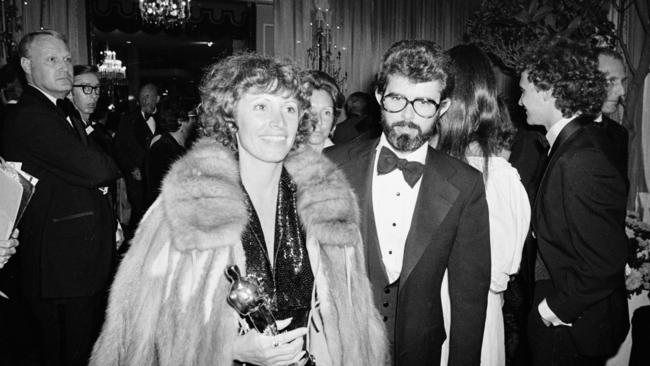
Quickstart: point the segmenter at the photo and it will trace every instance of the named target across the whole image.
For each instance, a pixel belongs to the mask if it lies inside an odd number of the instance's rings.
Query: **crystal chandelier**
[[[122,66],[122,61],[116,58],[116,52],[111,50],[107,48],[105,51],[102,51],[104,58],[101,64],[98,65],[99,75],[102,80],[114,83],[115,84],[126,83],[126,66]]]
[[[342,51],[347,49],[344,47],[339,48],[334,39],[334,31],[340,32],[343,25],[339,23],[333,30],[333,15],[329,0],[313,0],[312,6],[310,27],[312,27],[312,46],[307,50],[307,54],[310,69],[322,71],[333,77],[342,91],[347,90],[346,84],[348,76],[342,66]]]
[[[171,27],[182,26],[190,16],[190,4],[191,0],[139,0],[139,5],[142,18],[145,23],[165,27]]]

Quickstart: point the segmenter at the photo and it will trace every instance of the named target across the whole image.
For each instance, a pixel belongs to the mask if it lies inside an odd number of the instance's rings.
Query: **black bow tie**
[[[145,113],[144,118],[145,122],[149,120],[149,118],[153,117],[155,120],[155,113]]]
[[[424,166],[422,163],[411,161],[404,159],[398,158],[393,151],[385,147],[382,147],[379,157],[377,168],[378,175],[381,175],[389,173],[396,169],[401,170],[405,180],[411,188],[415,185],[422,175]]]

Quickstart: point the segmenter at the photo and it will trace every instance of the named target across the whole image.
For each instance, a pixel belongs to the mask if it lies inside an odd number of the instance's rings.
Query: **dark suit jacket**
[[[445,338],[440,297],[440,286],[445,270],[449,271],[449,288],[452,308],[449,365],[479,365],[490,276],[490,250],[488,212],[482,176],[478,171],[455,159],[429,148],[419,194],[405,248],[402,271],[398,281],[397,298],[394,317],[394,329],[388,329],[389,334],[393,334],[393,359],[395,365],[437,365],[440,361],[440,347]],[[341,168],[357,195],[361,211],[361,228],[375,301],[380,312],[385,312],[388,306],[383,304],[381,299],[386,291],[390,292],[395,284],[389,284],[380,254],[372,204],[372,172],[377,140],[369,140],[352,144],[338,145],[325,150],[325,154]]]
[[[532,223],[537,237],[538,250],[547,268],[554,286],[554,292],[546,297],[550,309],[564,322],[574,324],[569,330],[579,352],[592,356],[607,356],[613,354],[626,336],[629,325],[624,276],[624,269],[627,253],[627,240],[625,232],[626,200],[626,183],[604,152],[598,130],[591,128],[591,120],[585,117],[570,122],[561,132],[552,148],[547,168],[541,180],[533,211]]]
[[[142,169],[144,166],[144,159],[153,135],[139,109],[137,111],[127,114],[120,122],[115,138],[115,145],[117,153],[118,162],[126,177],[131,177],[130,173],[135,169]]]
[[[75,130],[67,122],[64,115],[39,91],[29,85],[25,90],[17,107],[7,117],[3,137],[7,160],[22,162],[22,169],[39,179],[34,195],[20,223],[20,245],[19,254],[24,294],[31,297],[55,298],[89,296],[105,290],[109,283],[114,260],[114,232],[107,225],[110,208],[107,198],[98,190],[119,176],[118,168],[108,155],[83,144]]]
[[[338,124],[331,139],[334,144],[339,144],[353,141],[358,141],[371,139],[375,139],[381,135],[381,126],[368,115],[361,116],[354,116],[347,119]]]
[[[159,195],[160,191],[160,187],[164,177],[173,163],[181,156],[185,153],[186,149],[182,146],[168,133],[163,133],[158,140],[153,143],[146,156],[145,161],[145,171],[147,186],[146,193],[147,205],[151,205]]]
[[[605,116],[602,116],[602,121],[598,123],[595,123],[595,127],[599,127],[606,132],[602,135],[606,138],[603,144],[608,157],[609,157],[613,164],[621,173],[625,179],[627,179],[628,163],[628,143],[629,137],[627,129],[615,121]]]

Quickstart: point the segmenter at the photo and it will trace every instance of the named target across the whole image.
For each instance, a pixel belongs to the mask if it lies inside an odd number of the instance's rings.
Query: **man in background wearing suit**
[[[103,303],[115,264],[115,247],[112,229],[104,225],[110,212],[104,192],[100,189],[120,175],[118,169],[109,156],[89,146],[81,121],[69,113],[74,108],[66,97],[73,85],[71,57],[65,38],[56,31],[45,30],[25,35],[19,45],[20,62],[28,83],[16,107],[7,117],[3,135],[6,160],[22,162],[22,170],[39,179],[35,192],[20,223],[21,249],[16,255],[19,262],[21,279],[20,289],[34,318],[35,328],[32,336],[41,365],[85,365],[100,328],[104,310]]]
[[[353,140],[358,141],[366,139],[375,139],[381,135],[381,127],[378,122],[380,110],[379,106],[372,95],[362,92],[355,92],[350,95],[344,105],[346,118],[347,119],[337,124],[331,141],[337,144],[348,142]]]
[[[628,157],[628,142],[629,138],[627,129],[617,122],[606,116],[617,112],[619,104],[623,101],[626,92],[627,80],[623,59],[621,55],[609,49],[603,48],[597,49],[598,57],[598,69],[605,74],[606,79],[607,97],[601,108],[602,116],[595,119],[596,125],[604,129],[609,140],[610,144],[610,156],[614,164],[621,172],[623,176],[627,179]]]
[[[444,273],[448,271],[451,302],[451,329],[449,365],[479,365],[490,275],[490,248],[487,204],[481,174],[469,166],[428,146],[436,121],[449,107],[448,96],[453,85],[453,78],[448,57],[433,42],[408,40],[395,43],[385,54],[377,80],[375,97],[383,109],[381,120],[383,133],[379,139],[336,145],[325,152],[343,171],[357,195],[361,211],[361,230],[365,247],[368,274],[372,284],[375,303],[386,325],[391,345],[394,365],[436,365],[440,363],[442,342],[446,338],[441,309],[440,288]]]
[[[528,330],[534,365],[603,365],[609,356],[614,354],[625,337],[629,328],[624,272],[627,250],[627,240],[624,230],[626,207],[626,186],[624,178],[608,157],[602,145],[602,130],[593,128],[594,116],[598,115],[605,99],[605,77],[597,70],[598,62],[595,53],[588,47],[559,37],[542,45],[528,56],[520,80],[521,95],[520,104],[525,108],[529,124],[545,126],[550,147],[546,168],[540,182],[533,209],[532,226],[537,242],[537,259],[535,265],[534,305],[530,312]]]
[[[156,85],[146,83],[141,89],[139,95],[140,108],[136,111],[125,116],[120,122],[115,139],[117,157],[125,178],[128,199],[131,206],[131,216],[129,222],[129,237],[133,234],[145,209],[144,159],[152,138],[156,132],[156,119],[157,105],[160,99]]]

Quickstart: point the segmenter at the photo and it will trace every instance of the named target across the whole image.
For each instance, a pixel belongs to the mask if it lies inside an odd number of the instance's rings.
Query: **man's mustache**
[[[395,127],[406,127],[410,128],[415,129],[421,134],[422,132],[421,127],[413,122],[411,121],[407,121],[403,120],[394,123],[390,126],[392,130]]]

